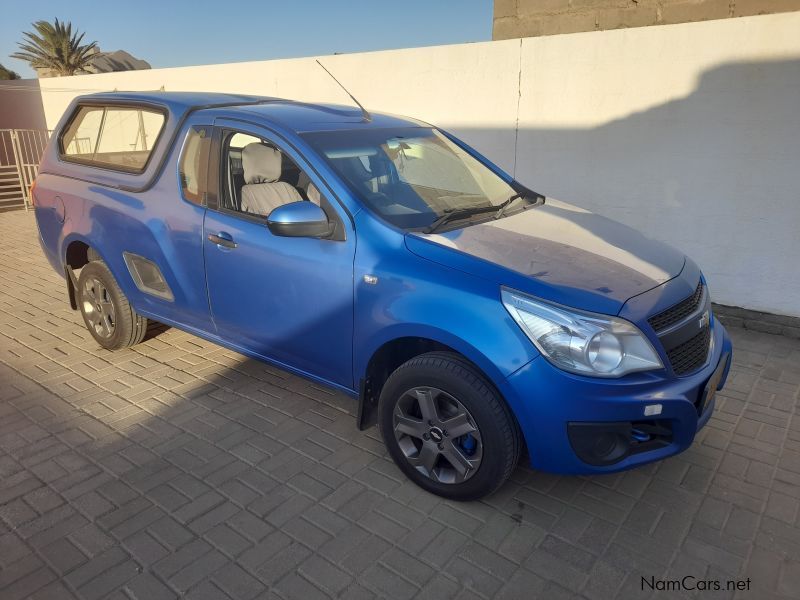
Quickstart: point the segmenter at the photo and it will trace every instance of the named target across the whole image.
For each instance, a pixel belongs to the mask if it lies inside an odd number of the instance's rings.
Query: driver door
[[[303,158],[274,133],[254,125],[216,119],[212,159],[218,157],[219,172],[217,194],[209,194],[209,205],[205,216],[203,237],[206,277],[211,314],[219,335],[233,344],[263,357],[348,389],[354,389],[352,376],[354,231],[347,213],[332,196]],[[267,228],[266,216],[243,212],[241,198],[243,185],[264,180],[255,176],[256,169],[249,163],[250,173],[244,172],[241,157],[245,144],[258,143],[280,151],[282,156],[280,184],[283,191],[289,186],[297,189],[300,201],[308,201],[306,181],[310,181],[323,197],[318,201],[338,233],[330,239],[303,237],[279,237]]]

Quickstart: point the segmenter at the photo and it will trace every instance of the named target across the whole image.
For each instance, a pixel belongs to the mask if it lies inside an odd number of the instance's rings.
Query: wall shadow
[[[630,225],[645,234],[675,246],[696,260],[709,278],[716,302],[800,317],[800,273],[793,264],[800,253],[800,59],[722,64],[703,73],[689,95],[592,129],[519,129],[515,177],[535,190]],[[493,141],[502,138],[500,129],[461,128],[455,132],[480,147],[490,148]]]

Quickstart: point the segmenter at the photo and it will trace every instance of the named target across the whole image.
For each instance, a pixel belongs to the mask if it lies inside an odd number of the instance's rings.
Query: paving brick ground
[[[800,598],[800,415],[800,341],[735,328],[736,364],[713,419],[689,451],[675,458],[616,476],[558,477],[519,467],[508,484],[484,502],[457,504],[426,494],[405,480],[385,454],[376,432],[356,431],[353,401],[288,374],[173,329],[164,331],[133,349],[111,353],[98,348],[66,301],[63,282],[42,258],[32,215],[17,211],[0,216],[0,598],[129,598],[155,600],[183,595],[190,598],[489,598],[734,597],[733,593],[642,592],[641,578],[751,579],[750,591],[736,594],[742,598]]]

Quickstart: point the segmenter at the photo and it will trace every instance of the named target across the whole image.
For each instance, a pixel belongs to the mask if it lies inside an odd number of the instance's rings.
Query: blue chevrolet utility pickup
[[[476,499],[492,492],[507,479],[524,451],[534,468],[563,473],[609,473],[661,459],[685,450],[710,417],[730,367],[732,348],[727,332],[712,314],[708,288],[699,267],[681,252],[615,222],[532,191],[448,132],[415,120],[344,107],[238,95],[154,92],[93,94],[75,99],[58,125],[43,158],[33,195],[42,248],[54,268],[64,275],[69,299],[100,346],[113,351],[142,341],[149,320],[165,323],[339,390],[357,399],[359,428],[378,424],[390,455],[405,474],[425,490],[454,499]]]

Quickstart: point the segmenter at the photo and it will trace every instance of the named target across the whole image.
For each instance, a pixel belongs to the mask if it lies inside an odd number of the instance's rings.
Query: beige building
[[[579,32],[682,23],[796,11],[800,11],[800,0],[494,0],[493,40],[497,40]]]

